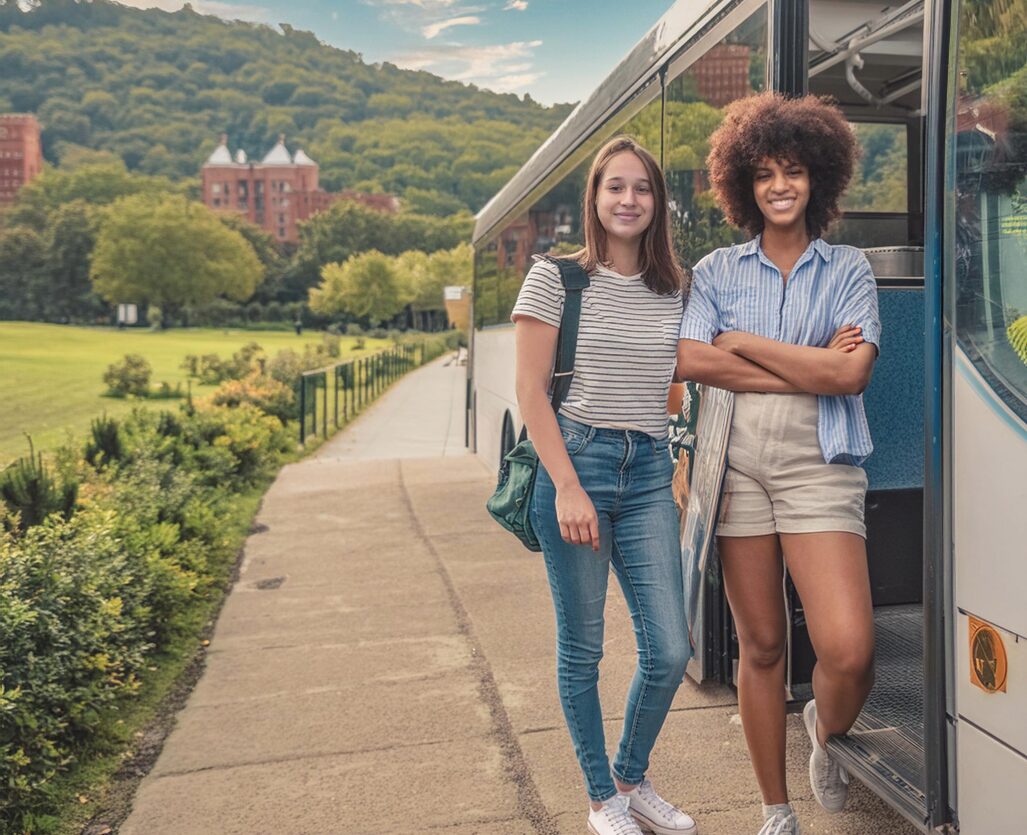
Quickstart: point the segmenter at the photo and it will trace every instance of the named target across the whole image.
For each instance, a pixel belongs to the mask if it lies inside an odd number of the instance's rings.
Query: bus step
[[[828,748],[851,774],[881,794],[915,825],[923,829],[926,813],[926,790],[923,702],[923,620],[921,604],[879,607],[875,608],[876,670],[875,685],[857,721],[847,736],[830,740]]]

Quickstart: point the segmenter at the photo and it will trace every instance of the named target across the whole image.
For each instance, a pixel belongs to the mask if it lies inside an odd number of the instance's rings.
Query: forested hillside
[[[52,164],[75,155],[80,148],[107,150],[122,158],[130,170],[178,179],[194,177],[222,131],[228,132],[232,149],[240,147],[258,160],[284,132],[291,148],[302,147],[321,164],[321,182],[326,189],[386,190],[405,197],[408,208],[443,215],[465,208],[476,210],[504,183],[567,114],[569,106],[544,107],[528,98],[497,94],[421,72],[366,64],[357,53],[326,46],[311,33],[202,16],[187,8],[175,13],[127,8],[105,0],[40,0],[28,11],[21,11],[16,0],[0,0],[0,111],[35,112],[44,126],[44,154]]]

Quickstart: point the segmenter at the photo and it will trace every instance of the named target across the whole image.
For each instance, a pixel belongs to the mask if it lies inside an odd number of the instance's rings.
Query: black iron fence
[[[383,392],[393,382],[408,371],[435,359],[447,350],[443,340],[427,340],[422,342],[399,345],[383,351],[303,373],[298,386],[299,421],[300,442],[305,443],[307,436],[320,434],[326,439],[329,434],[329,424],[336,430],[344,425]]]

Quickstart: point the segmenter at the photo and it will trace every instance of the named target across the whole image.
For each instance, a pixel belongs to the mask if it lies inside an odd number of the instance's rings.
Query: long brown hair
[[[643,233],[640,245],[640,264],[643,280],[649,289],[661,295],[669,295],[685,287],[685,274],[673,249],[666,183],[658,162],[651,154],[631,137],[618,136],[608,142],[598,151],[590,169],[583,198],[582,215],[585,240],[584,248],[570,257],[576,259],[588,273],[593,273],[599,265],[608,263],[607,234],[599,219],[596,203],[601,182],[609,161],[620,152],[630,151],[636,155],[646,168],[654,195],[654,212],[651,222]]]

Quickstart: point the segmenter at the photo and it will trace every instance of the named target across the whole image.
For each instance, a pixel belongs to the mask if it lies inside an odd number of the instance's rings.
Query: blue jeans
[[[684,674],[691,653],[685,618],[679,538],[679,514],[671,493],[673,466],[666,443],[641,432],[596,428],[558,416],[563,438],[582,486],[597,509],[601,550],[596,554],[589,545],[573,545],[562,540],[555,510],[556,488],[543,466],[539,468],[532,507],[532,523],[542,546],[556,612],[558,688],[562,706],[590,799],[601,802],[617,794],[612,774],[625,784],[639,784],[647,771],[650,753]],[[623,591],[632,618],[638,651],[638,664],[627,698],[624,729],[612,770],[607,756],[598,687],[598,666],[603,654],[604,612],[611,563]]]

